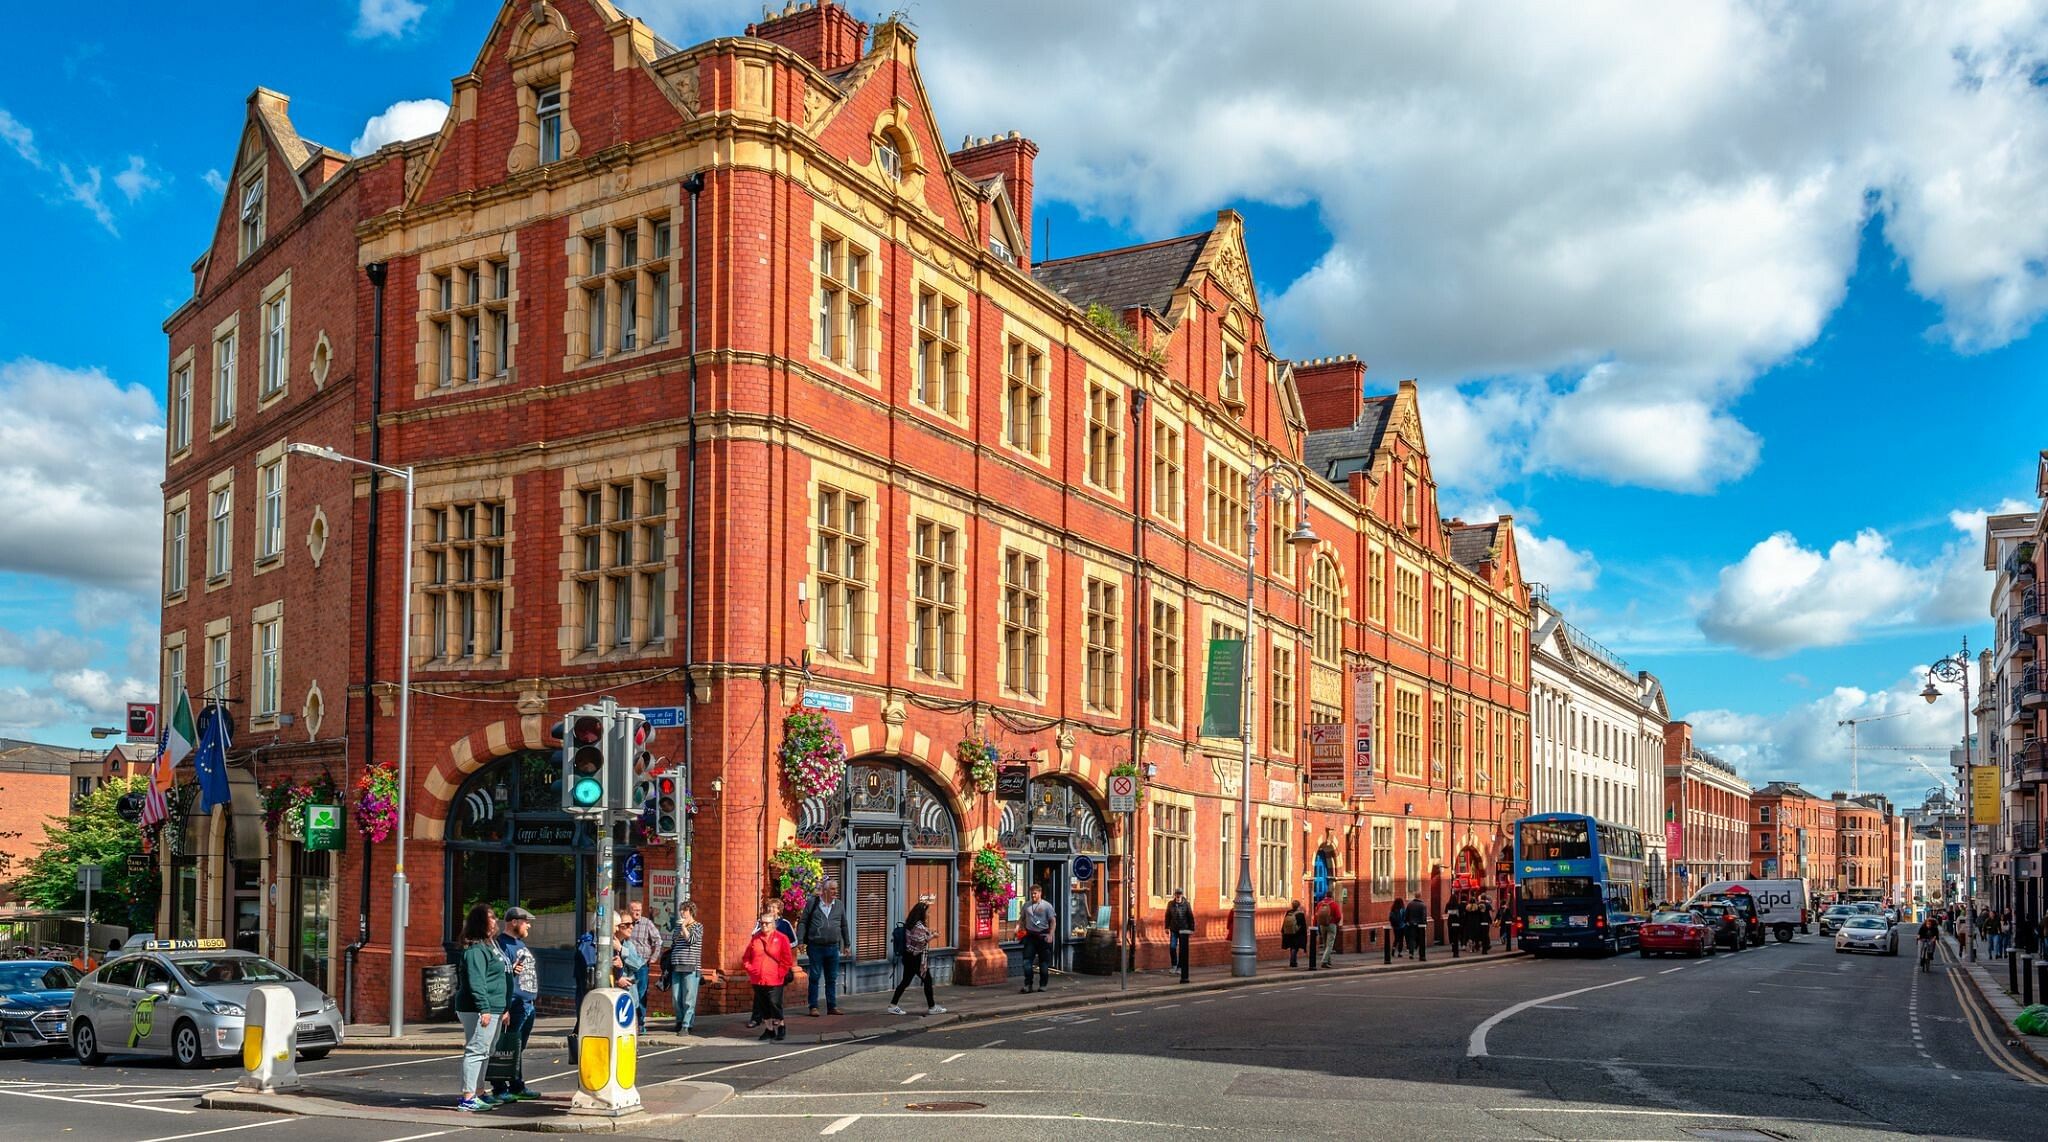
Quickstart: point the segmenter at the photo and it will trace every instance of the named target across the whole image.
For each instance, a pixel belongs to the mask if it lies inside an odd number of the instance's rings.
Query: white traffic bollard
[[[296,996],[287,987],[263,984],[253,989],[245,1006],[245,1023],[242,1056],[244,1072],[235,1089],[245,1092],[274,1093],[299,1088],[303,1085],[296,1071]]]
[[[637,1011],[632,994],[622,989],[603,988],[590,991],[583,1000],[577,1027],[579,1088],[572,1098],[571,1113],[617,1117],[641,1112],[643,1106],[636,1088],[637,1056]]]

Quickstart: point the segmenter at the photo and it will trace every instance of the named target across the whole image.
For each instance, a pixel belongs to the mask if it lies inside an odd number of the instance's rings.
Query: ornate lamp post
[[[1958,684],[1961,689],[1963,725],[1964,771],[1957,793],[1963,804],[1966,826],[1963,853],[1965,859],[1961,890],[1965,908],[1973,907],[1975,882],[1974,760],[1970,718],[1969,656],[1966,635],[1958,653],[1937,660],[1928,667],[1928,683],[1920,694],[1930,705],[1941,696],[1934,680]],[[1976,960],[1977,945],[1974,939],[1970,943],[1971,959]]]
[[[1285,541],[1300,553],[1313,549],[1320,541],[1307,522],[1306,479],[1283,461],[1256,469],[1248,476],[1246,521],[1247,557],[1244,628],[1247,649],[1243,657],[1240,717],[1241,768],[1240,783],[1238,879],[1233,904],[1231,967],[1233,977],[1250,977],[1256,974],[1257,944],[1255,925],[1256,902],[1251,869],[1251,810],[1250,787],[1255,676],[1251,646],[1256,634],[1255,613],[1260,502],[1266,498],[1291,497],[1295,502],[1297,526]]]

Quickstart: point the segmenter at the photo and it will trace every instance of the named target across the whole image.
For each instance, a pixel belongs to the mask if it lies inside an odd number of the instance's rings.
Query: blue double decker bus
[[[1524,817],[1515,822],[1514,872],[1517,895],[1516,946],[1535,955],[1564,951],[1622,952],[1635,944],[1647,878],[1645,847],[1639,831],[1601,822],[1585,814],[1555,813]]]

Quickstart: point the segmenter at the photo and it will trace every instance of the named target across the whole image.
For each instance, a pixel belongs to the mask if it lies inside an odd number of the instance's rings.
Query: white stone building
[[[1647,891],[1658,896],[1667,882],[1665,850],[1664,739],[1669,712],[1660,681],[1647,671],[1638,671],[1569,623],[1540,589],[1532,593],[1531,672],[1531,712],[1533,732],[1530,791],[1532,812],[1578,812],[1641,832],[1649,862]]]

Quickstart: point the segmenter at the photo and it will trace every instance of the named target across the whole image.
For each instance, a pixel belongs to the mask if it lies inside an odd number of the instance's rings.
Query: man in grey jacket
[[[808,1014],[813,1017],[820,1015],[819,996],[821,977],[824,987],[827,1014],[841,1014],[836,1005],[836,979],[842,947],[851,940],[845,906],[839,899],[837,882],[826,880],[819,896],[812,899],[803,912],[799,926],[799,940],[807,947],[808,995]]]

